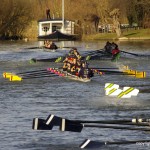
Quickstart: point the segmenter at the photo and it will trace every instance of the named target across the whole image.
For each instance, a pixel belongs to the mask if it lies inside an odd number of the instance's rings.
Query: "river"
[[[123,75],[106,75],[94,77],[92,81],[88,83],[84,83],[61,77],[53,77],[29,79],[24,80],[20,82],[11,82],[1,76],[3,72],[12,72],[16,73],[35,70],[44,69],[50,67],[58,67],[62,65],[60,63],[42,62],[32,64],[28,61],[32,58],[50,58],[60,56],[64,53],[66,53],[70,50],[63,48],[56,52],[46,52],[41,49],[29,49],[32,47],[41,46],[42,43],[38,41],[31,41],[27,42],[21,41],[1,41],[0,44],[0,107],[0,150],[21,150],[25,149],[34,150],[78,150],[81,143],[86,139],[101,141],[114,141],[133,140],[150,139],[150,132],[139,131],[121,130],[97,128],[87,128],[85,127],[81,133],[65,132],[60,132],[57,127],[50,131],[38,131],[32,130],[32,124],[33,118],[38,117],[44,119],[50,114],[70,119],[91,120],[131,119],[137,117],[150,118],[150,62],[148,57],[136,57],[134,56],[122,57],[116,62],[112,62],[109,60],[95,60],[89,61],[90,67],[116,67],[126,65],[130,68],[140,71],[146,71],[148,77],[141,79]],[[105,95],[104,87],[106,83],[115,83],[120,85],[120,87],[129,86],[137,88],[140,92],[137,96],[126,99],[111,98],[111,97]],[[127,52],[131,52],[141,54],[146,54],[150,55],[150,42],[148,41],[116,41],[120,49]],[[67,41],[65,42],[56,42],[56,45],[63,47],[77,47],[80,52],[91,50],[95,50],[103,48],[106,42],[106,41],[85,42],[77,41]],[[146,150],[150,149],[150,143],[143,143],[143,145],[136,144],[130,145],[113,145],[100,147],[101,149],[112,150],[110,149],[121,150],[125,150],[129,149],[136,150]]]

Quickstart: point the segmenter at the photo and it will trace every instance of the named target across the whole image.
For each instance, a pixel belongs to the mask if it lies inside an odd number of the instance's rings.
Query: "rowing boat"
[[[90,82],[92,80],[89,78],[81,78],[75,75],[73,75],[69,73],[66,72],[65,78],[66,77],[70,79],[79,81],[84,82]]]
[[[44,48],[42,50],[46,52],[56,52],[58,50],[54,49]]]
[[[64,71],[61,69],[53,68],[55,69],[49,68],[49,72],[50,71],[54,73],[64,77],[70,79],[83,82],[90,82],[91,80],[91,78],[85,78],[87,77],[83,78],[79,77],[75,75],[73,75],[67,72],[68,71]]]

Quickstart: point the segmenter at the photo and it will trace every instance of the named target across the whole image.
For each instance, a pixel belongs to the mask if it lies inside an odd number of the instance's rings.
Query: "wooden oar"
[[[124,51],[121,50],[122,53],[131,54],[129,55],[140,56],[138,57],[142,56],[146,57],[150,56],[150,55],[146,55],[133,53]]]
[[[143,123],[148,123],[148,126],[150,126],[149,124],[150,122],[150,118],[142,118],[139,117],[135,118],[128,119],[116,120],[93,120],[95,121],[91,120],[70,120],[73,121],[80,123],[104,123],[106,124],[111,123],[109,124],[114,123],[118,124],[127,123],[138,123],[136,124]],[[52,114],[51,114],[47,117],[46,121],[50,122],[48,123],[54,122],[52,123],[59,121],[59,123],[62,118],[63,117],[59,117]]]
[[[95,72],[94,73],[101,75],[109,75],[107,74],[112,75],[135,75],[132,73],[133,74],[126,73],[128,72],[116,71],[111,70],[97,69],[91,69]]]
[[[5,78],[9,78],[10,81],[22,81],[24,79],[38,78],[54,76],[62,76],[60,75],[64,76],[60,73],[55,71],[53,72],[50,70],[53,68],[46,68],[48,69],[41,70],[31,71],[18,73],[14,74],[15,73],[9,73],[7,72],[3,73],[3,77]]]
[[[72,122],[79,123],[86,123],[84,124],[89,123],[91,123],[94,124],[92,123],[96,124],[94,123],[99,124],[112,124],[125,125],[129,125],[144,126],[150,126],[150,124],[147,122],[139,122],[141,121],[135,118],[134,119],[124,120],[94,120],[96,121],[92,120],[71,120]]]
[[[20,76],[24,78],[25,77],[34,77],[39,76],[50,75],[54,74],[54,73],[46,71],[47,72],[42,72],[29,74],[23,74]]]
[[[16,72],[17,75],[26,74],[34,73],[43,72],[47,71],[47,69],[42,69],[38,70],[28,71],[17,73]]]
[[[129,144],[127,145],[132,144],[136,144],[138,146],[139,143],[139,147],[141,143],[145,144],[143,143],[148,144],[146,143],[150,142],[150,139],[148,139],[142,140],[144,139],[140,140],[128,141],[115,141],[117,142],[111,141],[95,141],[88,139],[86,139],[86,141],[85,139],[79,147],[82,149],[86,149],[99,148],[99,150],[102,146],[113,145],[122,145]]]
[[[110,60],[111,58],[112,60],[112,56],[109,54],[105,53],[101,52],[103,53],[93,54],[95,55],[89,55],[85,58],[87,61],[90,60],[97,60],[106,59],[104,60],[108,59]]]
[[[83,56],[92,55],[93,54],[100,53],[104,51],[103,49],[97,49],[99,50],[94,50],[89,52],[83,53]]]
[[[58,71],[53,69],[54,68],[47,68],[47,70],[45,71],[32,73],[22,74],[21,75],[22,78],[29,78],[34,77],[32,78],[37,77],[40,76],[38,77],[42,76],[40,77],[54,75],[61,76],[61,72]],[[57,69],[58,69],[58,68],[57,67]]]
[[[94,73],[96,73],[100,75],[108,74],[113,75],[127,75],[132,76],[138,78],[145,78],[146,76],[146,72],[142,71],[143,72],[139,72],[135,70],[131,70],[119,71],[105,70],[99,69],[93,69]]]
[[[128,72],[116,71],[112,70],[100,69],[94,69],[92,70],[96,73],[99,72],[112,73],[118,73],[118,74],[122,73],[126,73]]]
[[[4,78],[9,78],[11,74],[12,75],[23,75],[21,76],[26,75],[32,75],[41,73],[45,73],[49,72],[49,68],[40,70],[29,71],[17,73],[4,72],[3,75]]]
[[[59,56],[61,57],[50,58],[46,58],[40,59],[32,58],[30,61],[30,63],[43,62],[61,62],[67,57],[63,56]],[[90,52],[84,53],[81,59],[84,60],[82,59],[86,59],[87,56],[91,54],[92,55],[93,54],[100,53],[104,50],[99,50],[101,49]]]
[[[95,70],[93,69],[98,70],[104,69],[107,70],[107,69],[111,70],[120,69],[118,68],[113,68],[101,67],[91,67],[89,68]]]
[[[51,130],[52,130],[53,126],[60,126],[61,124],[61,120],[62,118],[55,116],[51,114],[47,117],[47,119],[46,120],[38,118],[34,118],[33,120],[32,129],[35,130],[45,130],[45,128]]]
[[[82,48],[79,46],[75,47],[77,46],[58,46],[58,48]]]
[[[51,74],[53,75],[49,74],[49,75],[45,75],[33,76],[27,76],[23,77],[15,75],[10,76],[9,81],[21,81],[25,79],[29,79],[38,78],[53,77],[59,76],[55,74]]]
[[[24,48],[25,49],[51,49],[44,46],[34,46],[36,47],[32,47]],[[63,46],[57,46],[57,48],[73,48],[75,47]],[[77,47],[75,48],[79,48],[81,47]]]
[[[90,60],[91,57],[99,54],[100,52],[100,54],[104,53],[102,49],[98,49],[100,50],[95,50],[95,51],[83,53],[82,58],[83,59]]]
[[[105,54],[105,56],[109,57],[110,59],[112,55],[104,51],[104,49],[100,49],[102,50],[98,50],[91,52],[89,52],[89,55],[87,52],[86,56],[90,55],[88,56],[92,57],[89,59],[95,59],[97,57],[98,58],[103,56],[99,55],[100,54]],[[150,55],[146,55],[133,53],[120,50],[121,54],[122,53],[128,54],[140,57],[150,57]]]
[[[36,119],[38,120],[40,125],[43,124],[41,123],[48,125],[46,126],[50,126],[50,128],[53,126],[58,126],[62,128],[67,127],[67,131],[69,127],[70,128],[72,128],[69,130],[73,130],[75,132],[79,132],[83,127],[83,122],[84,124],[84,126],[91,127],[102,127],[100,128],[104,127],[105,129],[105,126],[101,126],[97,125],[97,124],[111,124],[122,125],[126,125],[141,126],[145,126],[149,127],[150,126],[149,123],[149,119],[138,119],[136,118],[124,120],[94,120],[96,121],[92,120],[70,120],[64,119],[60,117],[50,114],[47,118],[48,119],[44,120],[41,122],[39,118]],[[115,127],[113,128],[120,129],[118,126],[106,126],[106,128],[110,128]],[[39,126],[38,125],[38,123],[35,125],[35,119],[33,119],[33,126]],[[44,126],[43,128],[38,129],[40,130],[44,130]],[[90,123],[92,124],[92,125],[86,125]],[[75,123],[75,127],[72,126],[72,124],[74,125]],[[126,128],[130,130],[130,128],[128,127]],[[142,130],[145,129],[147,128],[142,128]],[[93,125],[94,124],[96,123],[96,124],[96,125]],[[136,131],[135,127],[133,130],[135,129]],[[138,127],[137,131],[139,129]],[[123,127],[120,128],[122,129]],[[77,131],[76,130],[77,128]]]
[[[46,124],[44,119],[34,118],[33,120],[32,129],[35,130],[52,130],[53,126],[54,125],[48,125]]]
[[[142,127],[138,128],[134,127],[134,128],[123,126],[125,127],[119,126],[102,125],[92,124],[94,125],[88,124],[84,124],[76,122],[70,121],[71,120],[62,119],[62,123],[60,127],[60,130],[63,131],[79,132],[80,132],[84,129],[83,128],[87,127],[90,128],[100,128],[104,129],[102,128],[112,129],[127,130],[131,130],[146,131],[150,131],[150,128],[140,128]]]
[[[25,49],[42,49],[46,47],[42,46],[34,46],[36,47],[32,47],[24,48]]]
[[[61,62],[66,58],[63,56],[59,56],[61,57],[50,58],[46,58],[40,59],[32,58],[30,61],[30,63],[43,62]]]
[[[35,118],[33,120],[33,124],[34,130],[52,130],[52,127],[55,126],[59,126],[61,131],[79,132],[81,132],[85,127],[92,128],[100,128],[104,129],[102,128],[113,129],[124,130],[128,130],[145,131],[150,131],[150,128],[146,128],[148,127],[148,125],[144,128],[140,127],[136,128],[138,127],[130,127],[124,126],[127,124],[116,124],[117,126],[111,125],[112,126],[105,124],[106,125],[94,124],[85,124],[69,120],[63,119],[61,119],[61,124],[60,121],[56,124],[52,123],[53,124],[49,123],[46,123],[46,120],[42,120],[42,122],[40,118],[36,118],[37,121],[38,119],[38,122],[35,121]],[[119,126],[117,125],[125,125],[123,126]],[[37,128],[34,127],[36,126]],[[139,124],[138,126],[140,126]]]
[[[3,75],[4,78],[7,78],[11,81],[22,81],[24,79],[29,79],[38,78],[49,77],[60,76],[64,76],[64,74],[58,71],[53,69],[54,68],[48,68],[46,69],[41,70],[29,71],[25,72],[17,73],[4,72]],[[58,69],[60,68],[55,68]]]
[[[40,78],[51,77],[55,77],[59,75],[54,74],[52,75],[48,75],[36,76],[32,76],[22,77],[22,79],[27,79]]]

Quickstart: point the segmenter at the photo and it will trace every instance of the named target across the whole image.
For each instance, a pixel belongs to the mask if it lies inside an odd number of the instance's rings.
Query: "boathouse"
[[[73,21],[68,20],[56,19],[48,19],[50,20],[45,19],[43,20],[39,20],[38,23],[38,35],[39,37],[42,36],[48,35],[56,31],[58,31],[64,34],[73,35],[74,35],[75,27],[75,22]]]

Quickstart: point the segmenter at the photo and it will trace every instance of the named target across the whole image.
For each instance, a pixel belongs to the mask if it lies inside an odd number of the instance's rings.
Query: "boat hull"
[[[38,36],[38,39],[41,40],[48,40],[49,39],[57,41],[66,40],[76,40],[76,39],[75,35],[64,34],[57,30],[57,31],[54,32],[48,35],[40,36]]]
[[[85,82],[90,82],[92,80],[88,78],[81,78],[77,76],[67,73],[65,76],[67,78],[78,81]]]
[[[50,69],[50,71],[64,77],[69,79],[83,82],[90,82],[91,80],[91,78],[81,78],[75,75],[73,75],[67,72],[68,71],[64,71],[61,69]]]

